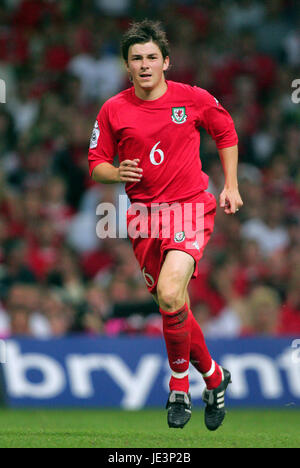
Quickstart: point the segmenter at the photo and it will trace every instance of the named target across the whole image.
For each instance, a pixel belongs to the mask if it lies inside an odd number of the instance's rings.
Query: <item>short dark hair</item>
[[[121,44],[121,49],[123,58],[127,63],[128,59],[128,53],[130,46],[138,43],[143,44],[152,41],[158,46],[161,52],[164,59],[169,55],[169,44],[167,39],[166,34],[162,27],[160,22],[146,19],[140,22],[135,22],[131,24],[129,29],[125,33],[122,39]]]

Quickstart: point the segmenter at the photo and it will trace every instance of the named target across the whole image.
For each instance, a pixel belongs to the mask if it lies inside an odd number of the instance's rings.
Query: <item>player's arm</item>
[[[244,204],[239,193],[238,184],[237,172],[238,162],[238,146],[236,145],[228,148],[219,149],[219,154],[222,164],[225,177],[225,183],[224,188],[219,198],[220,207],[223,208],[226,214],[233,214]]]
[[[238,160],[238,139],[232,118],[216,98],[206,91],[199,88],[194,87],[199,111],[199,124],[205,128],[208,133],[212,136],[215,141],[223,167],[225,178],[225,183],[224,188],[220,196],[220,207],[223,208],[226,214],[234,214],[243,204],[238,188],[237,172]]]
[[[130,182],[139,182],[142,177],[142,169],[138,167],[139,159],[135,159],[133,160],[126,160],[122,161],[119,167],[116,167],[111,164],[107,162],[102,163],[97,165],[93,170],[92,174],[92,178],[94,181],[106,184],[117,183],[121,182],[125,183]]]
[[[90,175],[94,181],[106,184],[118,183],[121,182],[125,183],[129,182],[139,182],[142,177],[142,169],[138,167],[139,159],[127,159],[121,162],[119,168],[113,165],[114,158],[117,153],[118,146],[114,128],[114,113],[110,114],[110,107],[108,102],[103,105],[95,123],[91,138],[88,158]]]

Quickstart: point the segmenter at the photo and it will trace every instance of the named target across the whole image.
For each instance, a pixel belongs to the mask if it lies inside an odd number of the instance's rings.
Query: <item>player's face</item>
[[[144,44],[135,44],[129,47],[127,69],[130,72],[135,88],[146,92],[151,91],[159,87],[165,83],[164,75],[164,71],[166,71],[169,65],[169,56],[164,59],[158,45],[151,41]]]

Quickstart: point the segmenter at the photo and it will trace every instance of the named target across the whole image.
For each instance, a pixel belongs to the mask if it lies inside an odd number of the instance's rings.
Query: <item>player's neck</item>
[[[156,87],[151,89],[144,88],[138,87],[140,86],[135,86],[135,94],[139,99],[146,100],[155,100],[159,98],[167,92],[168,86],[164,78],[163,79]]]

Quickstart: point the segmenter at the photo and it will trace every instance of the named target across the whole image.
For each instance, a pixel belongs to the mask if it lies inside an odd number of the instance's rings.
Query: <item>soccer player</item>
[[[200,139],[199,128],[203,127],[216,142],[225,175],[225,185],[219,199],[220,205],[228,215],[232,215],[243,205],[238,188],[237,174],[238,154],[237,146],[238,140],[232,119],[215,97],[198,87],[166,80],[165,73],[169,66],[169,47],[165,33],[158,22],[145,20],[133,24],[124,35],[121,44],[123,58],[133,86],[106,101],[98,114],[91,140],[89,154],[89,169],[93,180],[102,183],[124,183],[127,194],[132,204],[127,213],[128,233],[147,286],[159,306],[163,322],[163,332],[171,371],[170,392],[167,404],[169,427],[183,428],[191,416],[191,397],[189,391],[189,361],[201,373],[206,384],[203,397],[205,404],[205,425],[210,430],[216,430],[221,424],[225,416],[224,394],[231,379],[230,372],[217,364],[211,357],[206,345],[202,331],[191,311],[187,289],[191,278],[197,276],[199,261],[212,232],[216,210],[216,199],[206,191],[209,177],[202,171],[199,153]],[[162,235],[162,222],[159,226],[159,235],[151,236],[148,230],[144,236],[130,236],[130,227],[138,212],[131,208],[138,203],[147,207],[147,216],[151,217],[153,204],[163,204],[180,206],[184,213],[184,206],[192,206],[192,214],[187,215],[195,232],[188,236],[185,229],[176,229],[176,216],[170,216],[170,234],[166,237]],[[198,219],[197,206],[203,207],[202,223],[194,223]],[[114,167],[113,162],[117,154],[119,159],[119,167]]]

